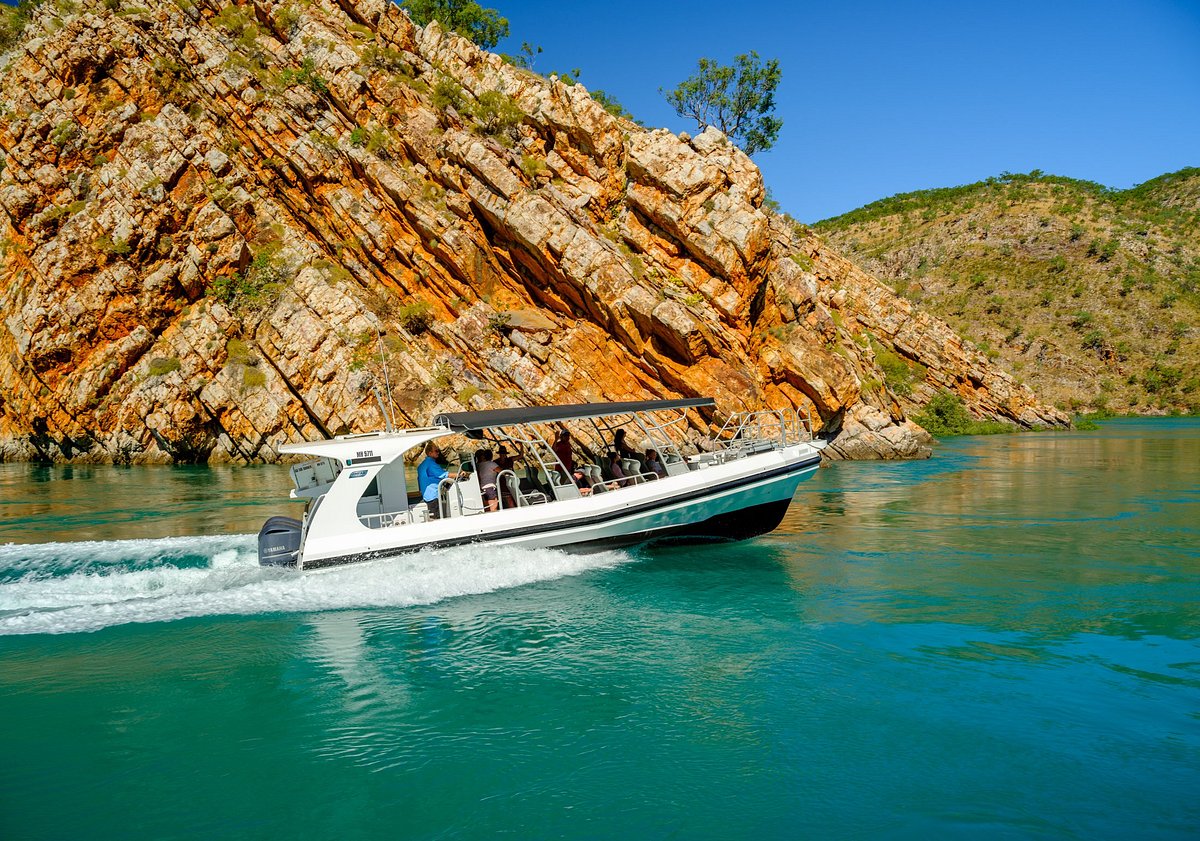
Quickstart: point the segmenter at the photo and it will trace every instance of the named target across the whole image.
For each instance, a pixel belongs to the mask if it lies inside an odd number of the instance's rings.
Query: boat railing
[[[387,512],[359,516],[359,521],[368,528],[373,529],[385,528],[428,521],[428,510],[425,503],[419,503],[404,510],[393,512]]]
[[[442,479],[438,486],[438,495],[439,513],[442,518],[480,514],[486,510],[476,475],[472,475],[463,478],[449,477]]]
[[[587,478],[587,486],[593,494],[610,492],[626,487],[630,487],[647,482],[660,480],[662,477],[651,470],[626,473],[623,478],[604,479],[597,474],[592,476],[588,471],[584,471]]]
[[[656,481],[661,478],[658,474],[648,470],[626,473],[623,487],[627,487],[652,481]]]
[[[727,449],[737,451],[744,455],[765,451],[781,446],[810,442],[812,438],[811,424],[807,413],[794,409],[780,409],[733,413],[714,438]]]

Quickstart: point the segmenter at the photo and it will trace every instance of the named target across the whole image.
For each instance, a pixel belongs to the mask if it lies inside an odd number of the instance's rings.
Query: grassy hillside
[[[1200,412],[1200,168],[1188,168],[1119,192],[1098,184],[1039,173],[1009,174],[965,186],[914,192],[888,198],[813,226],[826,238],[902,294],[931,310],[1046,399],[1064,409],[1127,412]]]

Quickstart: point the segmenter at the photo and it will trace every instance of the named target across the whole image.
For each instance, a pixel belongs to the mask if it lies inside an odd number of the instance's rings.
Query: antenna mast
[[[373,325],[376,331],[384,379],[385,391],[387,398],[387,409],[385,413],[385,422],[389,433],[395,429],[394,407],[391,390],[385,347],[379,327],[378,321],[373,319]]]

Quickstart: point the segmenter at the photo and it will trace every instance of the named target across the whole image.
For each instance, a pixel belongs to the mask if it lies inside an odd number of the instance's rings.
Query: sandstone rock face
[[[721,415],[741,409],[796,407],[807,411],[833,456],[886,458],[928,455],[928,435],[908,420],[876,364],[874,347],[887,347],[927,367],[915,395],[952,387],[976,413],[1029,425],[1064,423],[935,320],[913,309],[803,229],[763,209],[763,180],[752,162],[712,128],[689,140],[609,116],[584,90],[517,69],[433,24],[421,30],[385,0],[296,3],[149,2],[120,14],[89,0],[69,15],[45,9],[3,71],[4,113],[0,120],[3,281],[0,293],[0,455],[8,459],[128,461],[272,461],[284,441],[383,427],[386,383],[399,423],[424,425],[436,411],[548,403],[712,395]]]

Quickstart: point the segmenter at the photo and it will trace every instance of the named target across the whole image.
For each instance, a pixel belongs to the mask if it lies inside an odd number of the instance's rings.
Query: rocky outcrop
[[[69,12],[44,10],[4,71],[0,142],[7,162],[0,179],[4,257],[0,305],[0,448],[4,458],[137,461],[272,460],[283,441],[383,426],[382,385],[390,386],[398,422],[421,424],[441,410],[538,403],[713,395],[720,414],[766,406],[803,408],[840,456],[889,458],[928,455],[928,437],[911,422],[875,362],[876,347],[894,348],[928,367],[926,389],[954,387],[977,413],[1032,425],[1064,421],[961,344],[943,323],[921,314],[800,228],[763,209],[763,180],[754,164],[714,129],[693,138],[643,129],[604,112],[581,86],[542,79],[431,25],[421,30],[387,0],[236,5],[155,0],[119,14],[90,1]]]

